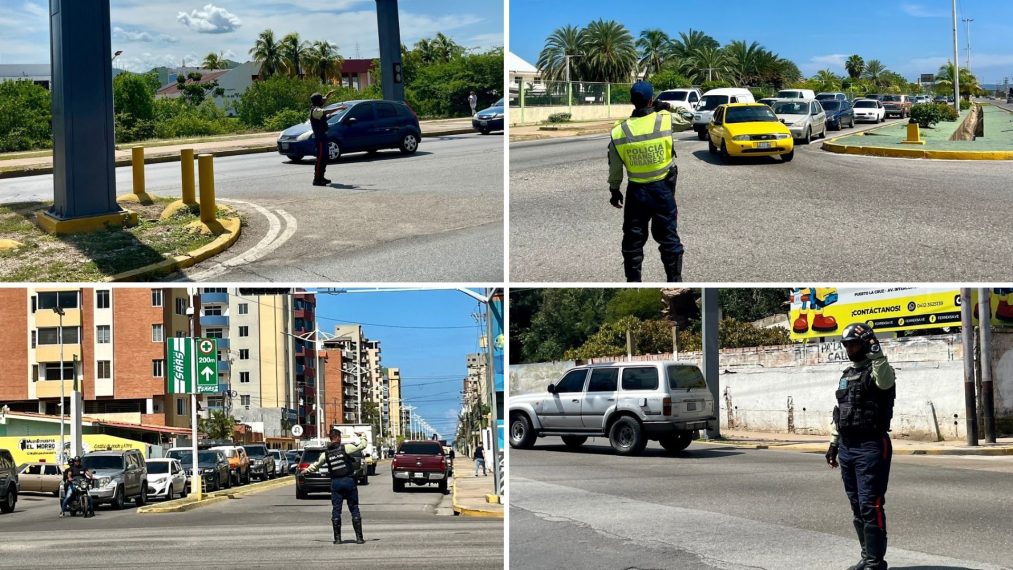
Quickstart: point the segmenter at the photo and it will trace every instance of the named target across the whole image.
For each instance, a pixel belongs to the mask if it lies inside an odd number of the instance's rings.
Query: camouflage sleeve
[[[881,351],[875,356],[871,356],[872,375],[877,387],[882,390],[887,390],[891,388],[895,385],[895,375],[894,370],[888,361],[886,355]]]
[[[671,113],[672,128],[673,132],[681,132],[690,129],[693,125],[691,119],[688,119],[681,113],[688,112],[681,109],[676,109]]]
[[[608,182],[610,190],[619,190],[623,179],[624,165],[613,143],[611,141],[608,146],[608,159],[609,169]]]
[[[327,458],[326,453],[322,452],[316,461],[312,464],[305,470],[308,472],[313,473],[317,472],[320,467],[326,462]]]

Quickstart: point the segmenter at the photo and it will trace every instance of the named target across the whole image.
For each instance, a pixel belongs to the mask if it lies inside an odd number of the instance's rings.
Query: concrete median
[[[160,503],[137,508],[137,512],[141,514],[152,513],[169,513],[182,512],[236,498],[245,495],[282,487],[293,484],[296,479],[292,476],[286,476],[279,479],[264,481],[244,486],[207,493],[201,501],[197,501],[195,494],[191,494],[186,497]]]

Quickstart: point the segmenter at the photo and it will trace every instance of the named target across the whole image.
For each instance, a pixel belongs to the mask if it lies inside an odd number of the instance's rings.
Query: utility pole
[[[996,443],[992,369],[992,339],[990,301],[990,290],[986,288],[979,288],[978,298],[980,337],[980,344],[981,385],[984,420],[984,433],[986,443]]]
[[[198,464],[198,426],[197,413],[196,378],[193,378],[190,388],[191,396],[191,416],[192,456],[192,466],[191,489],[195,491],[199,502],[202,498],[202,478],[199,473]],[[192,340],[195,336],[195,323],[197,314],[196,309],[196,298],[198,290],[196,287],[188,287],[188,307],[186,313],[189,318],[189,335]]]
[[[960,288],[961,310],[961,331],[964,366],[965,418],[966,440],[968,446],[978,446],[975,392],[974,353],[972,311],[971,288]]]
[[[65,313],[64,309],[59,306],[59,294],[56,300],[57,305],[51,309],[59,316],[59,337],[60,365],[59,369],[60,385],[60,447],[57,456],[57,460],[60,465],[66,464],[65,449],[65,376],[63,332],[63,320]]]
[[[952,0],[953,39],[954,63],[954,69],[953,84],[955,96],[955,108],[958,113],[960,112],[959,68],[958,39],[957,32],[957,19],[956,0]]]
[[[496,377],[494,351],[496,340],[494,328],[494,313],[498,309],[494,299],[497,289],[491,288],[486,290],[487,339],[486,343],[488,363],[487,378],[490,412],[490,426],[491,430],[490,446],[492,453],[494,480],[494,490],[496,494],[501,493],[501,484],[502,474],[499,469],[500,461],[498,414],[496,394]],[[503,314],[499,314],[501,324]],[[498,310],[502,311],[501,303]]]
[[[967,52],[966,65],[970,75],[971,71],[971,47],[969,29],[969,23],[975,20],[970,18],[965,18],[961,20],[965,23],[965,33],[967,46],[966,51]]]
[[[714,402],[715,414],[717,421],[715,427],[707,430],[707,439],[717,439],[721,437],[720,433],[719,362],[719,341],[718,328],[719,324],[718,305],[718,290],[713,288],[705,288],[702,292],[703,325],[702,329],[703,351],[703,372]]]
[[[356,371],[357,393],[358,404],[357,405],[357,423],[362,424],[362,411],[363,403],[361,377],[361,348],[362,330],[360,324],[357,329],[358,334],[355,340],[356,344]]]

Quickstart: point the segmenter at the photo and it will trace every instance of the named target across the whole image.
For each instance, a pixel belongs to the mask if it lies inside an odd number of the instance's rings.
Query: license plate
[[[287,142],[282,142],[281,145],[281,149],[283,150],[287,150],[289,147],[289,143]]]
[[[425,478],[425,473],[421,473],[417,472],[413,475],[417,478]]]
[[[696,402],[688,402],[687,405],[687,411],[695,411],[697,410],[697,406]]]
[[[767,142],[761,142],[757,143],[757,148],[764,149],[770,148],[771,147],[771,143]]]
[[[482,126],[486,126],[488,125],[488,121],[486,120],[482,120],[478,123]]]

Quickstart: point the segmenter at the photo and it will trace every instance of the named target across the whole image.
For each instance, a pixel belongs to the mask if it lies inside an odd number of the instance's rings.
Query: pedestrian
[[[831,469],[840,466],[846,494],[853,510],[853,522],[862,550],[862,559],[848,570],[879,570],[888,568],[884,559],[887,546],[886,517],[884,508],[892,454],[892,446],[889,435],[896,390],[894,370],[888,362],[872,329],[863,323],[848,325],[843,331],[842,343],[852,363],[844,372],[835,391],[838,403],[833,412],[834,427],[832,440],[826,454],[826,460]]]
[[[468,102],[470,106],[471,110],[471,114],[474,115],[477,113],[477,96],[475,92],[471,91],[468,97]]]
[[[359,454],[366,446],[366,439],[362,432],[357,432],[358,443],[342,445],[342,437],[339,428],[332,428],[330,435],[331,442],[317,460],[303,471],[313,473],[326,463],[331,480],[332,520],[334,544],[341,544],[341,515],[343,502],[347,500],[357,544],[364,543],[355,474],[357,467],[357,461],[353,454]]]
[[[315,92],[311,97],[311,107],[309,119],[316,143],[316,158],[313,186],[326,186],[332,182],[324,177],[327,163],[329,142],[328,135],[328,123],[327,118],[338,111],[338,109],[324,110],[327,99],[335,92],[331,90],[325,96]]]
[[[484,450],[482,444],[478,444],[478,445],[474,453],[475,465],[475,475],[477,478],[479,469],[481,469],[483,476],[487,476],[486,463],[485,464]]]
[[[628,282],[641,282],[643,248],[647,241],[649,229],[657,242],[668,282],[680,282],[684,249],[677,231],[677,207],[674,194],[678,173],[672,139],[672,132],[688,130],[693,125],[681,112],[673,113],[665,102],[653,102],[653,88],[647,81],[638,81],[631,87],[630,94],[634,109],[631,118],[616,123],[612,130],[608,153],[610,202],[616,208],[623,209],[624,197],[620,190],[624,166],[627,173],[628,183],[625,199],[622,248],[625,277]]]

